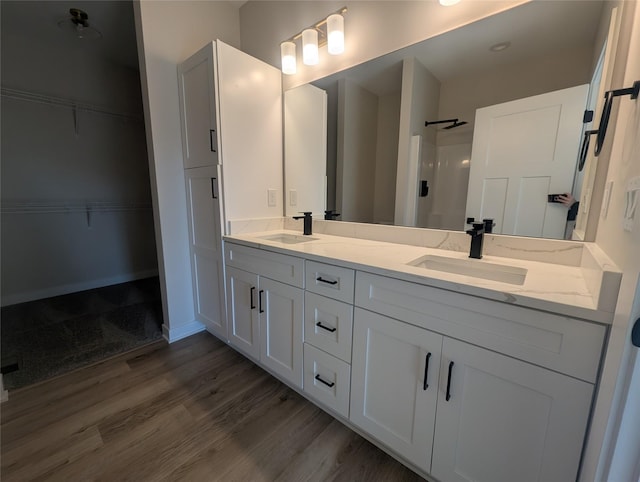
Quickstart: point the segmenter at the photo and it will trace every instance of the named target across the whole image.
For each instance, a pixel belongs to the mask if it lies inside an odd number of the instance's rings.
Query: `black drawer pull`
[[[252,310],[256,308],[254,300],[255,287],[251,287],[250,292],[250,306]]]
[[[448,378],[446,392],[446,401],[449,401],[451,397],[450,391],[451,385],[452,371],[454,364],[453,360],[449,363],[448,372]]]
[[[423,383],[423,390],[427,391],[428,385],[428,381],[427,381],[429,365],[430,359],[432,355],[430,351],[426,356],[425,363],[425,367]]]
[[[316,326],[332,333],[336,331],[336,330],[335,326],[334,328],[328,327],[322,324],[320,321],[316,323]]]
[[[315,377],[315,379],[324,384],[328,387],[330,388],[334,386],[336,384],[333,382],[328,382],[322,379],[318,373]]]
[[[264,313],[263,306],[262,295],[264,292],[264,290],[260,290],[259,293],[259,313]]]
[[[316,280],[317,281],[332,285],[335,285],[339,282],[336,280],[332,281],[323,279],[322,277],[317,277]]]

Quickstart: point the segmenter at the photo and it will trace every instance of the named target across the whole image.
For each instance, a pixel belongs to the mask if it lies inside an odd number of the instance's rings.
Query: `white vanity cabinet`
[[[225,243],[225,248],[228,320],[229,324],[229,343],[270,370],[295,387],[302,388],[303,364],[303,327],[304,305],[303,279],[304,263],[302,259],[229,243]]]
[[[352,347],[353,316],[354,270],[306,260],[305,272],[306,278],[305,307],[304,360],[304,391],[312,397],[343,417],[348,418],[350,394]]]
[[[222,237],[226,220],[281,216],[282,208],[278,201],[282,194],[282,109],[281,74],[279,70],[220,41],[215,41],[208,44],[178,66],[179,99],[184,173],[186,182],[189,234],[195,316],[210,332],[227,341],[227,332],[224,287]],[[271,194],[275,202],[267,202],[267,193]]]
[[[371,274],[357,272],[355,304],[354,329],[350,420],[417,467],[443,482],[471,481],[504,482],[519,481],[560,482],[576,479],[592,398],[595,379],[606,330],[599,325],[485,300]],[[552,364],[553,370],[537,365]],[[368,310],[383,312],[386,317]]]

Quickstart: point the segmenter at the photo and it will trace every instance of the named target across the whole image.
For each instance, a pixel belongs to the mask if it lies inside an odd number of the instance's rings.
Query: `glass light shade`
[[[303,63],[306,65],[314,65],[318,64],[319,60],[318,45],[318,32],[314,29],[307,29],[302,32],[303,58]]]
[[[440,5],[445,6],[451,6],[456,4],[460,2],[460,0],[439,0]]]
[[[287,41],[281,44],[281,55],[282,73],[289,75],[295,74],[297,70],[296,55],[296,47],[294,42]]]
[[[335,55],[342,54],[344,51],[344,19],[342,15],[338,14],[332,14],[327,19],[328,54]]]

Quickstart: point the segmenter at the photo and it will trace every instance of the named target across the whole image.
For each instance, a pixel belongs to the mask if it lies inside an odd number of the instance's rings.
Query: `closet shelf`
[[[123,201],[77,200],[60,200],[56,201],[44,200],[38,200],[6,201],[2,200],[1,214],[32,214],[55,213],[85,213],[137,211],[147,211],[152,209],[151,202],[135,201]]]
[[[100,114],[128,121],[142,122],[143,120],[141,116],[128,113],[118,112],[104,107],[78,101],[71,99],[64,98],[47,95],[16,89],[2,87],[0,90],[2,97],[19,100],[69,108],[75,111],[82,111]]]

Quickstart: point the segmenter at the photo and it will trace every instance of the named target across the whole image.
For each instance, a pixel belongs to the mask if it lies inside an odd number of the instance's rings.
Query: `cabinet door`
[[[261,338],[262,336],[260,359],[262,364],[297,387],[302,388],[303,360],[303,290],[265,278],[260,278],[259,305],[260,310]]]
[[[213,333],[223,339],[227,339],[226,311],[224,301],[223,253],[221,235],[218,174],[215,166],[185,170],[190,247],[196,319],[204,324]]]
[[[442,336],[410,325],[357,308],[354,319],[350,420],[355,424],[424,471],[429,472],[430,468],[434,425],[438,388],[439,366],[442,342]]]
[[[207,166],[218,164],[218,138],[216,116],[215,81],[214,65],[216,65],[215,52],[213,44],[209,44],[178,66],[179,98],[183,147],[183,153],[184,169],[189,168]]]
[[[593,386],[573,378],[458,341],[444,338],[440,380],[440,396],[438,404],[431,475],[443,481],[511,482],[516,481],[564,482],[576,479],[591,401]],[[450,399],[445,398],[451,362]]]
[[[258,362],[260,356],[260,331],[258,307],[258,276],[232,267],[227,267],[226,271],[227,291],[227,306],[229,326],[229,343]]]

